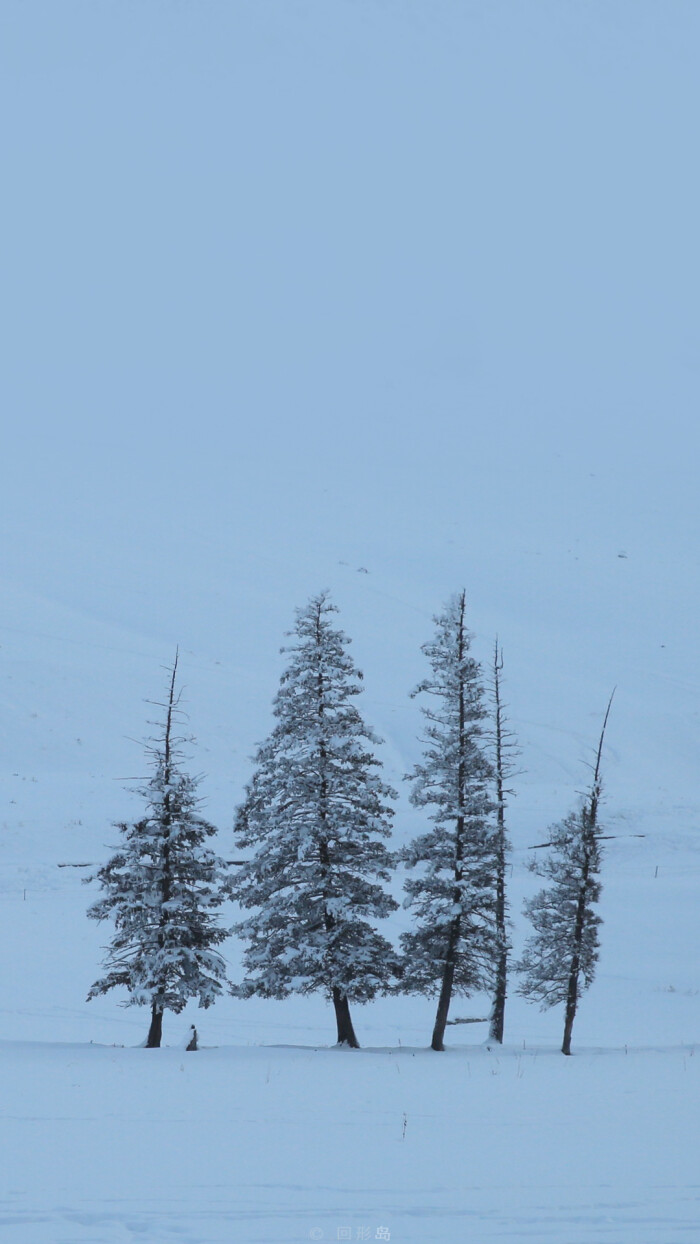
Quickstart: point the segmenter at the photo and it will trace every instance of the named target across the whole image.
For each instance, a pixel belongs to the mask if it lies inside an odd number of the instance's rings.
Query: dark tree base
[[[351,1048],[360,1048],[359,1043],[355,1034],[350,1013],[349,1003],[347,997],[341,993],[339,989],[333,988],[332,995],[336,1018],[337,1028],[338,1045],[345,1045]]]
[[[567,1056],[571,1055],[571,1043],[573,1027],[576,1010],[576,993],[574,989],[572,998],[571,995],[567,1004],[564,1033],[562,1047],[562,1053]]]
[[[452,944],[448,952],[448,956],[445,966],[434,1028],[432,1036],[431,1049],[437,1052],[444,1052],[444,1035],[448,1017],[451,1000],[454,975],[454,952]],[[456,941],[456,935],[453,940]]]
[[[565,1016],[565,1022],[562,1047],[562,1054],[571,1055],[571,1042],[574,1022],[576,1014],[579,995],[579,961],[578,949],[581,938],[581,930],[583,926],[583,901],[582,897],[579,901],[579,913],[577,917],[576,932],[576,951],[572,961],[569,980]]]
[[[162,1039],[163,1010],[157,1010],[155,1004],[152,1009],[152,1014],[150,1027],[146,1044],[146,1048],[160,1048]]]

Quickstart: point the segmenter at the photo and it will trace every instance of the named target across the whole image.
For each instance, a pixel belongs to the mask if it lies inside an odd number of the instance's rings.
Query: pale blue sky
[[[700,376],[698,150],[700,7],[692,0],[497,3],[492,0],[169,0],[102,2],[6,0],[0,9],[0,114],[3,119],[2,342],[4,566],[10,578],[118,615],[120,597],[184,573],[188,592],[258,556],[299,582],[301,599],[343,555],[405,560],[418,581],[439,561],[461,578],[465,552],[478,546],[510,563],[534,540],[567,549],[580,539],[697,553],[696,483]]]

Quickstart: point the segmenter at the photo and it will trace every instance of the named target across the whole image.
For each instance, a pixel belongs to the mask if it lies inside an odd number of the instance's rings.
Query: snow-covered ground
[[[697,135],[700,9],[627,0],[608,5],[329,0],[95,6],[41,0],[0,9],[0,113],[6,120],[3,203],[0,692],[0,1066],[0,1227],[9,1244],[119,1244],[134,1240],[290,1244],[310,1239],[561,1244],[688,1244],[700,1240],[698,895],[700,891],[700,706],[698,501],[700,359]],[[387,777],[401,788],[395,840],[405,843],[421,824],[400,780],[419,756],[420,712],[408,694],[423,675],[432,615],[464,585],[477,656],[488,662],[497,632],[505,650],[506,697],[523,756],[511,809],[513,945],[521,948],[529,850],[583,790],[609,692],[617,686],[604,757],[606,844],[600,972],[575,1021],[573,1058],[558,1055],[563,1018],[509,997],[504,1050],[485,1050],[483,1024],[450,1027],[445,1055],[428,1052],[433,1002],[385,998],[355,1012],[361,1051],[334,1051],[331,1010],[321,998],[236,1002],[166,1018],[164,1050],[141,1050],[147,1017],[109,997],[85,1003],[109,933],[84,917],[95,891],[81,880],[116,841],[112,823],[135,813],[147,725],[177,643],[206,806],[225,856],[255,743],[265,737],[294,607],[328,586],[365,677],[362,712],[382,737]],[[485,1016],[486,998],[455,1002],[454,1016]],[[205,1047],[193,1055],[181,1046],[193,1021]]]
[[[4,1239],[39,1244],[95,1244],[147,1240],[203,1244],[383,1238],[417,1244],[450,1241],[517,1240],[668,1244],[696,1239],[700,1202],[694,1146],[700,1059],[691,1049],[590,1049],[568,1060],[547,1049],[489,1053],[479,1047],[433,1056],[423,1048],[368,1049],[352,1053],[292,1045],[220,1048],[188,1055],[179,1050],[149,1051],[55,1044],[5,1043],[2,1059],[16,1088],[4,1093],[3,1130],[12,1137],[6,1153],[1,1217]]]

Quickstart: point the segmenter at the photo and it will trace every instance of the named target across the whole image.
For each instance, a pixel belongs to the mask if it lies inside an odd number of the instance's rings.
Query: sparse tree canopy
[[[586,807],[584,806],[550,828],[547,856],[531,861],[530,870],[551,883],[525,903],[525,912],[533,927],[534,933],[528,940],[518,968],[524,974],[518,992],[538,1002],[543,1010],[567,1001],[572,957],[577,954],[581,988],[587,988],[593,982],[599,951],[598,929],[601,921],[594,908],[600,897],[600,846],[588,828]],[[581,927],[577,938],[577,917]]]
[[[255,771],[236,821],[237,846],[255,852],[234,878],[234,893],[240,904],[254,912],[235,929],[248,944],[244,959],[246,976],[236,991],[240,996],[284,997],[290,994],[323,991],[335,1004],[339,1043],[357,1044],[349,1012],[350,1001],[364,1002],[384,990],[396,967],[396,954],[373,925],[398,906],[380,884],[389,880],[392,858],[383,840],[389,837],[394,792],[380,777],[380,762],[372,750],[380,741],[364,723],[353,701],[361,690],[361,675],[346,652],[350,640],[333,624],[337,609],[323,592],[298,611],[288,666],[274,702],[275,728],[255,756]]]
[[[611,696],[602,727],[591,789],[579,809],[551,828],[546,857],[533,859],[530,869],[550,883],[525,904],[524,910],[534,928],[517,968],[523,976],[518,992],[539,1003],[542,1010],[565,1002],[565,1022],[562,1053],[570,1055],[573,1025],[580,996],[593,982],[599,951],[599,931],[601,920],[595,909],[600,898],[601,840],[598,813],[602,789],[601,762],[605,731],[612,701]]]
[[[113,919],[116,933],[108,949],[105,975],[93,984],[87,998],[93,998],[120,986],[128,992],[124,1005],[150,1005],[151,1023],[147,1044],[154,1048],[161,1044],[163,1011],[181,1012],[189,1000],[196,997],[201,1007],[208,1007],[223,993],[226,982],[225,962],[215,948],[229,935],[217,922],[217,911],[227,896],[229,884],[224,863],[206,844],[217,830],[199,815],[198,778],[189,776],[183,768],[182,738],[175,737],[176,719],[181,716],[176,688],[177,655],[170,674],[168,699],[164,705],[165,719],[159,726],[159,736],[148,744],[147,751],[152,767],[151,777],[138,793],[145,799],[145,813],[136,823],[118,825],[123,841],[121,848],[95,875],[105,893],[87,912],[95,920]]]

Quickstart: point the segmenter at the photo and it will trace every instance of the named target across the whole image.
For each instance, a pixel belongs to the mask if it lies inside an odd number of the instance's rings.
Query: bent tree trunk
[[[451,999],[454,974],[454,960],[445,964],[435,1023],[432,1036],[431,1047],[434,1051],[444,1052],[444,1036]]]
[[[355,1034],[350,1013],[349,1003],[346,995],[342,994],[339,988],[333,986],[332,995],[337,1025],[338,1045],[348,1045],[351,1048],[360,1048],[359,1043]]]
[[[444,1036],[452,994],[455,970],[456,953],[460,931],[460,920],[455,920],[452,925],[445,957],[445,961],[436,1017],[431,1044],[432,1050],[440,1052],[444,1051]]]
[[[146,1044],[146,1048],[160,1048],[162,1037],[163,1011],[155,1001],[152,1006],[151,1022]]]

